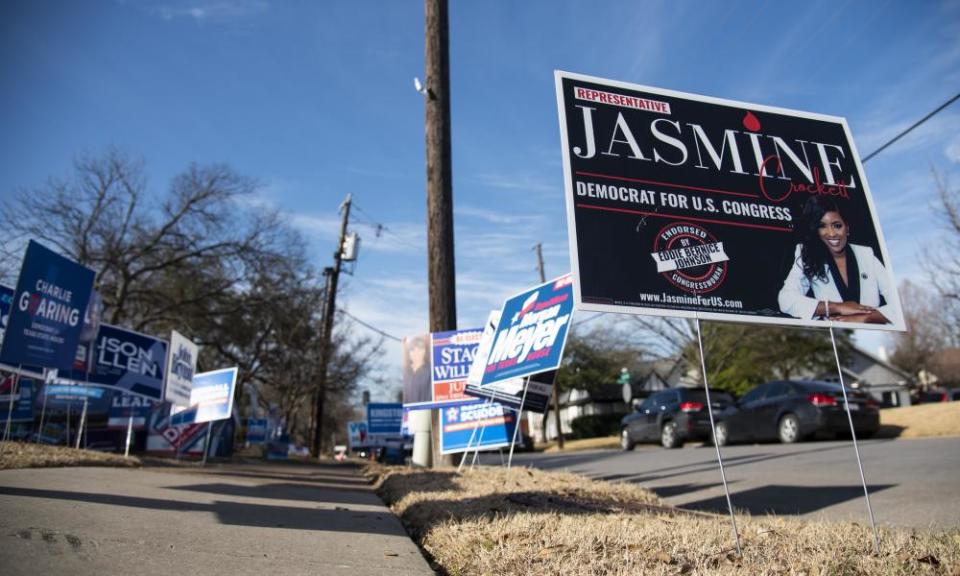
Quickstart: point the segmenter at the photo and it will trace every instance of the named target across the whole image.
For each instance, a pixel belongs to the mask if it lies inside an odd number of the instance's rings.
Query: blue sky
[[[282,210],[308,238],[317,266],[327,265],[336,244],[339,203],[349,191],[358,209],[351,227],[362,236],[361,259],[343,285],[340,304],[358,318],[398,336],[427,331],[425,222],[424,101],[413,88],[413,76],[423,77],[423,5],[419,1],[271,2],[256,0],[190,0],[179,2],[124,0],[57,1],[37,0],[0,3],[0,176],[0,201],[9,199],[17,188],[41,185],[48,176],[67,174],[74,157],[115,146],[146,159],[151,189],[159,193],[189,162],[224,162],[264,183],[255,201]],[[477,327],[504,298],[538,281],[534,244],[542,242],[548,277],[570,270],[553,70],[558,69],[683,91],[846,117],[861,154],[866,154],[960,91],[960,1],[696,2],[533,0],[525,2],[450,2],[450,45],[458,326]],[[917,255],[937,242],[932,167],[960,182],[960,104],[955,104],[865,165],[897,278],[924,281]],[[388,340],[384,374],[399,376],[399,345]],[[887,339],[885,334],[860,332],[858,340],[873,350]],[[372,224],[387,227],[377,238]]]

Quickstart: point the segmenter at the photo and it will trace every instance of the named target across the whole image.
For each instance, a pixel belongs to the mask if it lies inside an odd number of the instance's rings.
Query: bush
[[[625,415],[624,413],[612,413],[610,414],[601,414],[580,416],[571,421],[572,435],[575,439],[602,437],[618,434],[621,420]]]

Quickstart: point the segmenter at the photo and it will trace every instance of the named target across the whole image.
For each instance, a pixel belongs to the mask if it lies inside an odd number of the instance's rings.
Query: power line
[[[403,340],[363,321],[341,308],[338,308],[338,311],[350,318],[359,324],[387,338],[399,342]]]
[[[864,163],[872,158],[904,136],[919,126],[957,100],[960,99],[960,92],[946,102],[931,112],[909,127],[871,153],[866,156],[862,159],[862,163]]]
[[[406,238],[402,236],[358,206],[354,205],[354,209],[366,217],[362,219],[358,218],[354,218],[354,220],[373,229],[378,240],[384,233],[389,234],[393,237],[395,241],[406,246],[420,250],[422,247],[411,242]]]

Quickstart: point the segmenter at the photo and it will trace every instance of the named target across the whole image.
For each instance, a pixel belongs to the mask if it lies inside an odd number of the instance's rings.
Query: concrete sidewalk
[[[209,466],[205,468],[61,468],[0,471],[0,570],[6,575],[35,574],[154,574],[166,576],[185,574],[309,574],[367,576],[387,574],[406,575],[430,575],[435,574],[399,522],[377,496],[354,463],[248,463]]]

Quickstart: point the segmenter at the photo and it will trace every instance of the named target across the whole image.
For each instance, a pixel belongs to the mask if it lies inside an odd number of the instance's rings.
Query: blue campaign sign
[[[516,414],[495,402],[478,402],[473,404],[450,407],[441,410],[441,453],[448,454],[467,451],[468,447],[472,450],[478,446],[488,449],[508,446],[512,440],[516,425]]]
[[[106,392],[104,388],[93,386],[84,386],[71,383],[69,384],[55,384],[46,386],[44,392],[51,402],[60,402],[72,400],[81,400],[86,399],[98,400],[103,397]]]
[[[505,301],[496,330],[493,335],[480,386],[551,370],[559,367],[574,307],[572,280],[569,274],[513,296]]]
[[[1,347],[12,307],[14,292],[14,288],[0,284],[0,345]],[[14,366],[0,363],[1,368],[19,372],[23,375],[38,378],[43,378],[43,368],[38,366]]]
[[[118,392],[114,392],[109,411],[107,428],[127,428],[132,415],[132,425],[134,429],[143,429],[146,425],[149,414],[156,402],[148,398]]]
[[[431,334],[432,361],[431,366],[431,378],[433,401],[430,407],[441,407],[445,405],[458,404],[473,401],[472,397],[466,395],[464,391],[467,377],[474,360],[483,330],[478,328],[472,329],[439,332]]]
[[[261,445],[266,442],[267,434],[268,421],[265,417],[260,419],[254,418],[247,418],[246,443],[249,445]]]
[[[14,397],[14,406],[10,421],[13,422],[32,422],[34,419],[34,384],[33,380],[21,378],[19,382],[17,393]],[[4,377],[4,384],[10,383],[0,388],[0,406],[2,406],[2,410],[0,410],[0,423],[6,423],[7,417],[10,389],[12,386],[14,377],[12,375]]]
[[[348,431],[348,444],[351,450],[361,447],[366,445],[368,433],[367,432],[367,423],[359,421],[351,421],[347,423]]]
[[[171,422],[174,426],[187,424],[202,423],[230,418],[232,414],[233,401],[238,369],[234,367],[204,373],[194,374],[189,407],[171,416]]]
[[[162,400],[164,373],[166,366],[167,342],[148,335],[101,323],[97,335],[93,361],[90,372],[75,370],[60,373],[60,377],[76,381],[99,385],[155,400]]]
[[[95,276],[94,271],[63,257],[31,240],[28,245],[13,298],[12,307],[0,355],[0,362],[10,365],[26,364],[68,369],[73,365]]]
[[[367,434],[399,435],[401,431],[404,411],[402,403],[370,403],[367,407]]]

